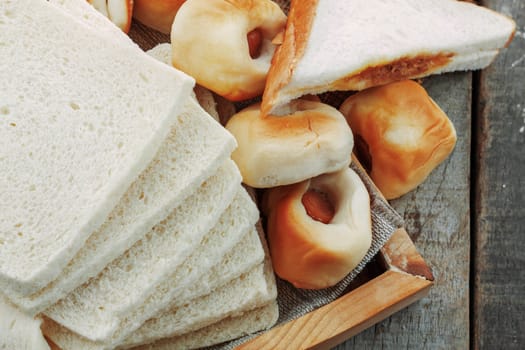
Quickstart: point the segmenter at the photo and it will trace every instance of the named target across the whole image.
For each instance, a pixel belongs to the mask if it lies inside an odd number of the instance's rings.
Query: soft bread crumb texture
[[[155,343],[134,348],[136,350],[158,350],[195,349],[217,344],[259,331],[271,328],[277,321],[279,314],[277,302],[273,301],[265,306],[245,312],[239,315],[232,316],[196,331],[173,338],[163,339]]]
[[[257,237],[250,233],[258,218],[258,209],[243,189],[241,189],[214,227],[206,234],[201,243],[179,268],[175,269],[138,308],[131,310],[122,320],[111,340],[112,345],[118,345],[148,319],[156,317],[171,307],[180,306],[192,299],[206,294],[215,288],[237,277],[263,261],[264,253],[261,243]]]
[[[112,260],[126,250],[152,226],[163,218],[202,181],[216,171],[218,166],[232,150],[235,145],[234,139],[210,119],[195,102],[188,100],[183,110],[155,158],[148,167],[130,187],[101,228],[94,232],[58,277],[44,288],[29,296],[10,293],[10,300],[27,313],[32,314],[38,313],[54,303],[76,287],[97,274]],[[49,2],[100,32],[106,33],[126,46],[137,46],[106,18],[83,0],[52,0]],[[173,154],[174,149],[178,150],[180,157]],[[172,188],[172,191],[165,191],[165,188]],[[170,53],[169,43],[168,50],[163,50]],[[112,244],[106,244],[109,239]]]
[[[130,248],[136,241],[140,239],[156,224],[167,217],[174,209],[209,177],[216,172],[218,168],[227,158],[234,148],[235,144],[233,137],[226,132],[201,109],[194,100],[188,99],[184,109],[179,115],[168,136],[155,157],[146,169],[128,189],[116,207],[112,210],[104,224],[89,237],[85,244],[68,264],[57,278],[40,291],[27,297],[18,296],[11,299],[24,310],[32,314],[40,312],[62,298],[68,293],[103,270],[106,265]],[[210,181],[218,181],[215,175]]]
[[[205,236],[200,245],[185,261],[168,276],[142,304],[125,314],[121,314],[122,319],[112,339],[106,342],[93,342],[64,328],[61,332],[51,331],[46,333],[53,341],[65,348],[77,348],[96,349],[111,348],[123,342],[135,330],[149,318],[158,317],[170,307],[182,306],[192,299],[206,294],[216,288],[246,272],[263,261],[265,255],[259,237],[249,234],[253,230],[253,226],[258,218],[258,210],[246,193],[241,191],[225,214],[221,218],[215,227]]]
[[[45,339],[40,328],[42,321],[40,318],[35,318],[28,316],[6,301],[2,298],[0,298],[0,349],[39,350],[51,350]]]
[[[190,300],[183,304],[179,303],[179,306],[168,309],[156,317],[149,320],[145,323],[124,342],[126,347],[131,344],[138,345],[151,342],[159,339],[177,336],[202,328],[225,318],[266,304],[276,298],[276,288],[270,261],[267,260],[225,284],[213,289],[209,294]],[[256,231],[253,227],[248,235],[254,250],[260,247],[260,242]]]
[[[181,265],[199,244],[201,240],[214,225],[233,198],[239,186],[240,177],[234,164],[228,162],[216,175],[218,180],[205,181],[193,195],[189,197],[164,220],[158,224],[131,248],[105,268],[96,278],[91,280],[45,311],[46,315],[89,339],[96,340],[107,340],[118,326],[119,316],[136,308],[151,294],[156,286],[167,278],[177,266]]]
[[[183,350],[200,348],[230,340],[261,330],[268,329],[276,323],[279,314],[277,302],[273,301],[266,305],[256,309],[248,311],[240,315],[232,316],[203,328],[177,337],[162,339],[152,343],[132,348],[134,349],[163,349],[170,350],[179,349]],[[102,349],[93,347],[65,328],[50,319],[45,318],[42,328],[46,334],[54,334],[63,341],[63,344],[71,344],[77,348],[86,349]]]
[[[55,278],[92,232],[100,226],[129,186],[154,156],[169,130],[183,99],[187,97],[193,84],[192,79],[174,69],[169,70],[148,57],[136,47],[122,48],[55,8],[48,1],[3,1],[0,6],[0,31],[4,45],[0,45],[0,56],[14,59],[9,69],[0,72],[5,91],[0,94],[10,113],[0,122],[0,153],[1,169],[11,169],[0,173],[0,187],[4,200],[0,210],[3,216],[0,225],[0,280],[6,293],[10,290],[25,294],[34,293]],[[105,69],[103,74],[94,74],[111,62],[111,69]],[[137,98],[137,90],[149,92]],[[20,27],[26,32],[20,35]],[[51,37],[54,45],[48,45]]]

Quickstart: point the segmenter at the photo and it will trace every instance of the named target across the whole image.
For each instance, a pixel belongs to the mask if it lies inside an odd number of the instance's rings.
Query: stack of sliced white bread
[[[11,69],[1,69],[0,76],[4,87],[0,99],[0,191],[3,197],[0,207],[0,285],[5,303],[12,304],[26,316],[43,318],[43,333],[61,349],[102,349],[127,348],[144,345],[155,348],[196,348],[221,342],[273,326],[278,316],[275,280],[262,235],[257,225],[259,213],[252,199],[242,186],[239,171],[229,157],[236,145],[232,136],[207,114],[191,96],[193,79],[146,54],[115,26],[83,0],[5,0],[0,3],[0,53]]]

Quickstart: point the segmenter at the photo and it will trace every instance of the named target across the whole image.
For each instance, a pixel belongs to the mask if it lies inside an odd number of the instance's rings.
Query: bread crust
[[[320,0],[292,0],[285,30],[283,43],[277,48],[272,59],[272,64],[268,73],[267,82],[263,95],[261,110],[261,115],[264,116],[268,115],[276,102],[279,91],[290,82],[296,63],[303,56],[308,40],[312,23],[315,17],[317,4]]]

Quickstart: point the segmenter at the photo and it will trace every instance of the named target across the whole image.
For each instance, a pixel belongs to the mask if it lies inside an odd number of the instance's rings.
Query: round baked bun
[[[142,23],[156,30],[166,34],[170,33],[172,24],[175,16],[179,8],[186,0],[134,0],[134,4],[133,17]]]
[[[364,257],[371,245],[372,238],[370,204],[368,192],[358,175],[348,167],[338,172],[322,175],[296,184],[268,189],[263,200],[263,209],[267,215],[267,234],[274,271],[281,278],[288,281],[298,288],[315,289],[327,288],[336,284],[355,268]]]
[[[133,0],[87,0],[92,6],[109,19],[118,27],[124,32],[128,33],[130,29],[132,20],[132,15],[134,4]]]
[[[448,157],[456,144],[456,133],[453,125],[447,116],[429,96],[423,87],[414,81],[408,80],[368,89],[351,96],[341,105],[340,110],[344,115],[354,134],[356,155],[386,199],[393,199],[401,196],[414,189],[425,180],[432,170]]]
[[[353,137],[343,115],[336,109],[320,102],[305,100],[294,100],[288,106],[287,115],[260,117],[260,104],[253,105],[232,116],[226,125],[226,129],[232,133],[237,141],[238,147],[232,154],[232,158],[239,168],[245,184],[257,188],[266,188],[296,183],[324,173],[336,171],[346,167],[350,164],[353,145]]]
[[[245,100],[262,94],[275,47],[272,41],[285,27],[286,16],[277,4],[270,0],[188,0],[179,9],[175,17],[171,30],[172,56],[174,66],[195,78],[199,84],[232,101]]]

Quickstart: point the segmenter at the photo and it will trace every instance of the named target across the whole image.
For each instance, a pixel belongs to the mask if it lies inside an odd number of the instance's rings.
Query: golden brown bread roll
[[[338,172],[322,175],[296,184],[268,189],[263,202],[263,210],[267,215],[267,231],[270,251],[274,269],[278,276],[292,283],[296,288],[319,289],[335,285],[354,269],[363,258],[370,247],[372,238],[371,227],[370,200],[366,188],[356,173],[348,167]]]
[[[244,183],[254,188],[266,188],[296,183],[323,173],[336,171],[346,167],[350,164],[353,141],[352,133],[345,120],[344,116],[336,109],[320,102],[304,100],[296,100],[288,104],[287,116],[268,116],[264,118],[260,116],[260,104],[253,105],[234,115],[225,126],[236,138],[238,145],[237,149],[232,153],[232,158],[240,169]]]
[[[186,0],[134,0],[134,4],[133,17],[142,23],[163,33],[170,34],[172,23],[177,12],[180,7]]]
[[[133,0],[87,0],[92,6],[109,19],[118,27],[124,32],[128,33],[131,26],[132,18],[132,14],[134,5]]]
[[[245,100],[262,94],[275,47],[271,40],[285,28],[286,16],[277,4],[270,0],[193,0],[186,2],[179,8],[171,29],[171,37],[173,65],[177,68],[194,77],[199,84],[232,101]]]
[[[351,96],[341,105],[340,110],[345,116],[354,134],[357,157],[369,173],[371,178],[386,198],[391,199],[399,197],[421,184],[435,167],[448,157],[456,144],[456,133],[453,125],[447,116],[428,95],[424,88],[414,81],[407,80],[365,90]]]

